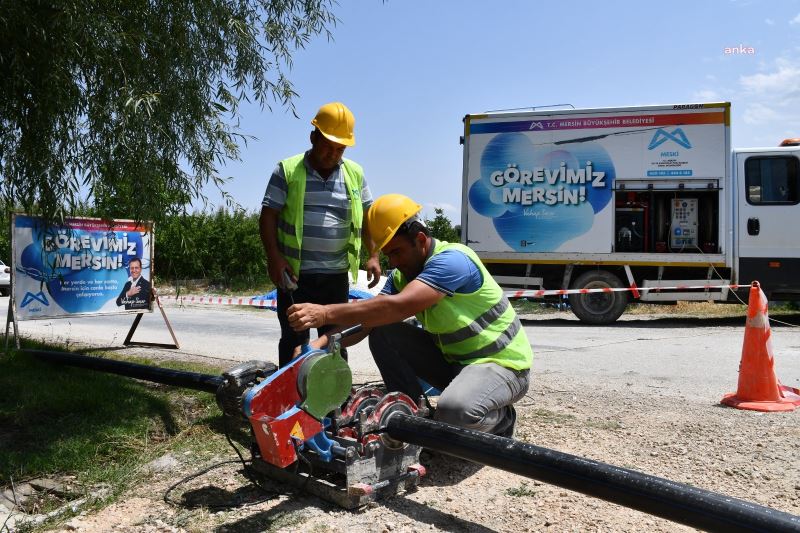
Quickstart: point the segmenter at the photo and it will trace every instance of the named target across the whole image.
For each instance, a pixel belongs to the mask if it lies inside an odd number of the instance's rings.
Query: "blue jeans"
[[[516,371],[493,363],[463,365],[446,361],[430,335],[422,329],[405,323],[396,323],[372,329],[369,338],[370,349],[388,390],[403,392],[416,401],[423,394],[417,376],[442,391],[436,407],[435,420],[481,431],[496,433],[503,431],[513,423],[514,415],[511,406],[525,395],[529,387],[529,370]]]

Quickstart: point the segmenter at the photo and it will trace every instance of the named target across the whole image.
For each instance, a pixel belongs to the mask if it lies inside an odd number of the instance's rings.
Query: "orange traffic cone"
[[[758,282],[753,282],[750,291],[742,354],[739,371],[738,387],[736,394],[726,394],[720,402],[734,408],[762,411],[791,411],[800,405],[800,390],[781,385],[774,372],[774,360],[771,339],[771,331],[768,318],[768,306],[767,299]]]

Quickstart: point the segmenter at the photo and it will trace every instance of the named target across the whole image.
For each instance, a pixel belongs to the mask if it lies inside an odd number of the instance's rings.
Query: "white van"
[[[1,260],[0,263],[0,295],[5,296],[10,295],[10,268],[5,265]]]

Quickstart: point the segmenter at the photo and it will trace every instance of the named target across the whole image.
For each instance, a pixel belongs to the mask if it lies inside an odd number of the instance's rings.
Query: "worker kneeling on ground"
[[[512,437],[516,416],[513,403],[522,398],[528,390],[532,351],[524,330],[509,301],[473,251],[464,245],[434,240],[419,215],[422,207],[403,195],[391,194],[378,198],[368,210],[367,223],[374,250],[381,249],[393,267],[379,296],[371,299],[347,304],[320,305],[304,303],[291,306],[288,311],[290,325],[297,331],[333,324],[341,327],[362,324],[365,331],[342,340],[344,345],[352,345],[369,335],[369,346],[387,389],[418,398],[422,393],[418,376],[442,391],[434,416],[439,421],[508,437]],[[311,343],[313,347],[322,348],[328,343],[327,334]],[[402,321],[413,314],[422,325],[422,329]]]

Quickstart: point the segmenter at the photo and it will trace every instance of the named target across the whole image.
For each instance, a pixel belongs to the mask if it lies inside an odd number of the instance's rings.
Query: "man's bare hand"
[[[308,346],[312,349],[324,349],[327,345],[328,337],[324,335],[310,342]],[[299,357],[303,352],[303,345],[301,345],[296,347],[293,353],[293,359]]]
[[[293,330],[298,331],[303,331],[312,328],[318,328],[326,324],[326,310],[324,305],[308,303],[301,303],[290,306],[287,312],[289,323]]]
[[[135,286],[134,286],[126,292],[126,296],[131,297],[138,294],[141,290],[141,288],[137,285]]]
[[[369,283],[367,287],[372,288],[377,285],[380,279],[381,269],[379,260],[377,256],[373,256],[368,259],[365,266],[367,277]]]
[[[283,272],[288,271],[292,278],[296,281],[296,277],[288,263],[283,256],[279,254],[276,254],[268,259],[268,268],[270,279],[276,287],[283,288],[284,283],[283,278]]]

